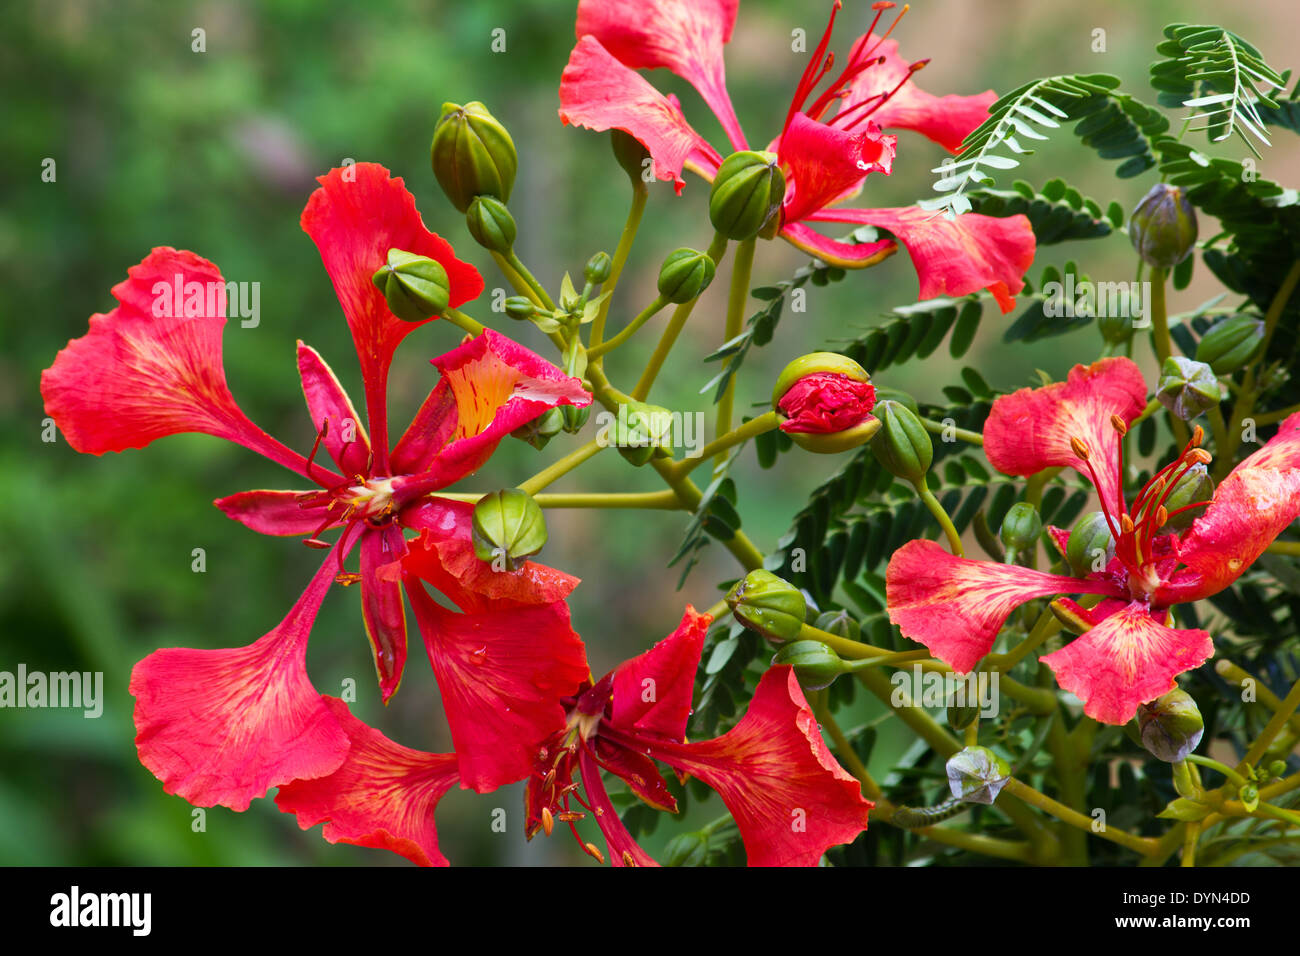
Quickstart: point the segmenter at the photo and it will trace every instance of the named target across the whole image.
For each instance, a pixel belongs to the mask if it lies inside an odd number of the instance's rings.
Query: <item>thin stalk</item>
[[[626,341],[652,317],[665,307],[668,303],[660,296],[655,299],[622,330],[608,341],[597,343],[594,328],[592,334],[593,343],[587,350],[588,361],[595,361],[608,352],[618,347]]]
[[[627,219],[611,261],[611,269],[609,278],[604,284],[602,291],[611,293],[615,290],[635,239],[648,197],[648,189],[645,183],[638,180],[632,184],[633,196]],[[593,349],[602,343],[604,330],[613,296],[609,295],[602,303],[593,322],[589,341]]]
[[[535,494],[599,452],[606,446],[593,439],[523,482],[517,487],[530,494]]]
[[[698,454],[681,460],[673,464],[672,470],[675,475],[686,476],[707,459],[725,451],[734,446],[772,430],[778,426],[780,420],[775,411],[768,411],[736,428],[706,445]]]
[[[742,242],[738,245],[732,268],[723,342],[729,342],[742,332],[745,306],[748,296],[757,239],[752,238]],[[715,436],[719,438],[731,430],[735,396],[736,376],[731,375],[717,404],[716,415]],[[719,453],[715,458],[715,468],[721,468],[725,463],[725,457]]]

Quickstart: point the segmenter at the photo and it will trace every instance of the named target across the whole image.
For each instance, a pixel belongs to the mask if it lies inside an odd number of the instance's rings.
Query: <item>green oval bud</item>
[[[746,240],[754,238],[775,224],[779,225],[779,215],[786,188],[785,179],[778,165],[776,155],[769,152],[741,151],[732,154],[720,166],[712,185],[709,202],[709,215],[714,228],[729,239]]]
[[[1221,390],[1217,378],[1209,365],[1179,356],[1171,356],[1165,360],[1157,386],[1157,398],[1172,414],[1185,421],[1190,421],[1221,401]]]
[[[920,416],[919,405],[910,394],[896,388],[876,385],[876,402],[887,401],[894,401],[904,406],[915,415]]]
[[[796,640],[782,645],[772,660],[772,665],[791,665],[801,686],[805,691],[821,690],[828,686],[841,674],[845,672],[844,663],[825,643],[813,640]]]
[[[588,260],[584,269],[584,276],[586,280],[594,285],[600,285],[607,281],[612,271],[612,261],[610,256],[603,251],[595,254]]]
[[[1164,502],[1164,506],[1171,516],[1159,530],[1160,533],[1180,532],[1190,528],[1195,519],[1204,513],[1205,508],[1193,509],[1174,515],[1179,509],[1203,502],[1207,503],[1212,499],[1214,491],[1214,483],[1205,464],[1197,463],[1187,470],[1176,483]]]
[[[472,536],[476,555],[485,562],[504,562],[511,571],[517,570],[528,556],[538,553],[547,542],[547,531],[541,508],[527,492],[515,488],[488,493],[475,504],[472,517]]]
[[[1067,563],[1076,576],[1085,577],[1090,573],[1103,570],[1115,556],[1115,542],[1105,515],[1100,510],[1085,515],[1077,521],[1068,538],[1066,550]]]
[[[504,302],[504,308],[507,315],[516,320],[528,320],[536,313],[536,307],[532,301],[525,296],[516,295],[506,298]]]
[[[397,317],[406,321],[419,322],[439,314],[448,307],[450,294],[449,279],[443,266],[435,260],[396,249],[389,249],[386,264],[374,273],[371,281],[385,296],[390,311]]]
[[[621,456],[634,465],[642,466],[654,458],[671,457],[674,440],[672,413],[668,409],[632,400],[619,412],[614,429],[614,442]]]
[[[878,462],[893,475],[915,483],[922,481],[932,462],[933,456],[932,440],[917,416],[899,402],[885,401],[876,404],[872,412],[881,424],[879,433],[872,441],[871,448]]]
[[[1153,268],[1170,269],[1188,256],[1194,247],[1198,232],[1196,211],[1180,188],[1161,183],[1155,185],[1138,204],[1131,215],[1129,223],[1129,235],[1134,248],[1145,263]]]
[[[1033,547],[1037,541],[1042,530],[1042,521],[1037,509],[1027,502],[1018,502],[1010,508],[1000,528],[1000,539],[1007,548],[1019,551]]]
[[[589,419],[591,406],[579,407],[567,405],[560,407],[563,423],[563,430],[568,433],[575,434],[580,431]]]
[[[1255,359],[1263,343],[1265,334],[1265,322],[1253,315],[1238,315],[1223,319],[1210,329],[1198,343],[1195,355],[1196,361],[1208,364],[1217,376],[1237,371]]]
[[[1195,750],[1204,733],[1204,722],[1195,702],[1188,693],[1180,689],[1175,689],[1151,702],[1139,705],[1136,717],[1143,746],[1161,761],[1176,763]]]
[[[649,181],[645,175],[647,171],[652,171],[653,166],[645,161],[651,159],[648,150],[632,135],[620,129],[613,129],[611,133],[611,146],[616,159],[631,181],[634,188],[641,188]]]
[[[946,711],[946,719],[951,729],[960,732],[968,728],[976,719],[979,715],[979,707],[967,699],[968,695],[963,695],[963,702],[958,704],[956,693],[949,696]]]
[[[659,293],[666,301],[676,304],[682,304],[695,298],[707,288],[713,279],[716,269],[715,263],[707,254],[688,248],[679,248],[666,258],[661,268],[657,285]]]
[[[680,834],[669,841],[664,850],[665,865],[671,867],[699,867],[705,865],[708,854],[709,839],[706,834],[697,831]]]
[[[796,638],[805,620],[807,604],[802,593],[792,585],[768,571],[760,569],[751,572],[728,591],[725,598],[737,621],[777,643],[782,643]]]
[[[816,619],[813,626],[818,629],[852,641],[861,641],[861,631],[859,623],[844,610],[822,612]]]
[[[477,196],[470,203],[466,216],[468,230],[476,242],[487,250],[501,254],[508,254],[513,247],[517,233],[516,223],[511,213],[501,201],[490,196]]]
[[[434,132],[431,147],[432,168],[441,188],[458,211],[466,212],[475,196],[486,195],[508,202],[519,162],[511,136],[481,102],[474,101],[463,106],[444,102],[440,118]]]
[[[1278,759],[1269,763],[1267,769],[1271,777],[1279,779],[1287,775],[1287,764],[1285,760]]]
[[[543,449],[550,440],[562,430],[564,423],[564,419],[561,406],[549,409],[537,418],[513,430],[510,436],[523,440],[539,450]]]
[[[946,762],[946,771],[952,795],[959,800],[969,803],[992,804],[1011,776],[1010,768],[1006,761],[989,749],[981,746],[965,747]]]
[[[1106,342],[1113,344],[1124,344],[1132,337],[1134,326],[1132,317],[1126,314],[1111,314],[1109,309],[1097,318],[1098,329]],[[1116,312],[1124,312],[1128,310],[1116,310]]]
[[[1259,802],[1259,792],[1258,787],[1253,784],[1248,784],[1241,786],[1238,792],[1238,797],[1248,813],[1252,813],[1257,809]]]

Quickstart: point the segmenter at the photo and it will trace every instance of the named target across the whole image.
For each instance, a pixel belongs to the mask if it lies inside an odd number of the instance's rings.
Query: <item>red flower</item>
[[[999,218],[967,214],[951,220],[915,207],[892,209],[842,209],[835,205],[857,194],[870,172],[890,173],[897,139],[881,132],[886,128],[917,130],[951,152],[985,119],[996,94],[935,97],[915,87],[911,76],[927,62],[910,63],[898,55],[896,41],[868,32],[855,42],[843,69],[820,94],[815,92],[834,64],[827,50],[840,0],[835,0],[827,28],[798,84],[779,136],[773,142],[788,183],[780,234],[791,243],[829,263],[851,268],[874,264],[897,250],[895,239],[908,249],[919,277],[919,298],[964,295],[987,288],[1007,312],[1034,257],[1035,239],[1026,216]],[[722,49],[732,35],[738,0],[580,0],[577,21],[578,41],[561,78],[561,121],[598,130],[621,129],[638,139],[652,155],[656,177],[673,180],[679,193],[687,167],[711,182],[723,158],[687,122],[676,99],[662,95],[634,70],[665,67],[690,82],[713,110],[735,150],[749,148],[726,91]],[[859,244],[837,242],[816,232],[804,223],[841,222],[872,225],[888,231],[895,238]],[[872,30],[892,3],[875,3]]]
[[[860,381],[840,373],[820,372],[805,376],[791,386],[777,404],[778,410],[787,417],[779,426],[783,431],[822,434],[837,433],[861,424],[873,418],[870,413],[875,401],[875,387],[868,381]]]
[[[530,839],[540,828],[549,834],[556,820],[571,824],[583,815],[570,809],[574,799],[594,813],[614,865],[656,865],[622,825],[600,778],[602,768],[620,778],[640,798],[655,808],[676,812],[676,802],[655,764],[657,760],[699,779],[718,792],[737,823],[751,866],[815,865],[828,847],[853,840],[867,825],[867,812],[874,805],[862,797],[859,783],[841,769],[821,739],[818,726],[790,667],[772,667],[761,679],[745,716],[730,732],[716,739],[685,743],[685,732],[704,639],[711,619],[688,607],[677,631],[566,701],[568,724],[539,747],[527,792],[527,832]],[[604,856],[588,845],[586,850],[601,860]]]
[[[141,760],[173,791],[200,805],[224,804],[241,809],[271,786],[332,773],[348,751],[347,736],[308,682],[302,662],[310,626],[331,581],[360,582],[363,616],[385,702],[400,684],[406,653],[406,626],[399,561],[407,549],[403,516],[434,492],[478,469],[508,433],[557,405],[590,403],[579,381],[490,329],[433,361],[442,376],[401,438],[389,448],[385,382],[396,345],[418,324],[395,318],[371,278],[393,247],[435,259],[447,270],[452,307],[478,296],[484,283],[472,266],[456,259],[450,245],[426,229],[403,183],[376,164],[358,164],[322,177],[303,214],[303,227],[316,242],[349,324],[364,377],[368,430],[330,369],[315,351],[299,343],[298,367],[317,445],[306,459],[260,430],[238,407],[226,386],[221,345],[225,306],[225,282],[215,265],[189,252],[157,248],[112,291],[120,304],[109,314],[92,316],[88,334],[69,343],[41,378],[46,408],[76,450],[96,454],[145,446],[158,437],[181,432],[209,433],[249,447],[318,486],[312,491],[248,491],[215,502],[227,515],[266,535],[304,535],[312,547],[330,548],[319,536],[331,527],[343,532],[303,597],[280,626],[248,648],[218,651],[160,650],[137,665],[132,678]],[[484,765],[459,773],[464,786],[488,789],[525,775],[506,762],[496,770]],[[539,686],[556,685],[554,707],[578,682],[564,678],[563,657],[540,663]],[[343,558],[359,544],[361,573],[343,572]],[[325,468],[314,460],[322,444],[340,471]]]
[[[1300,513],[1300,413],[1287,419],[1274,439],[1239,464],[1215,491],[1204,511],[1183,534],[1160,532],[1169,516],[1163,504],[1183,473],[1208,459],[1196,436],[1177,459],[1159,471],[1127,506],[1122,488],[1119,436],[1146,406],[1146,386],[1138,367],[1127,358],[1110,358],[1070,371],[1067,381],[1003,396],[996,400],[984,430],[987,458],[1002,473],[1025,476],[1056,466],[1074,467],[1094,484],[1115,542],[1115,555],[1104,570],[1080,578],[955,557],[931,541],[912,541],[895,553],[887,570],[887,602],[891,620],[910,638],[918,641],[960,672],[967,672],[988,652],[1005,619],[1015,607],[1037,597],[1060,594],[1101,594],[1106,599],[1089,611],[1067,600],[1066,605],[1092,628],[1062,649],[1044,657],[1062,687],[1083,699],[1087,715],[1105,723],[1123,724],[1132,718],[1138,706],[1173,689],[1176,675],[1201,665],[1214,651],[1208,632],[1170,628],[1170,605],[1208,597],[1228,587]],[[1053,527],[1050,531],[1063,552],[1069,533]]]

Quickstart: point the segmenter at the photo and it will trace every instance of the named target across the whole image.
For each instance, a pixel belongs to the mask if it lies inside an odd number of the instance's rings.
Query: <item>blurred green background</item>
[[[308,580],[318,558],[296,541],[258,537],[211,508],[211,499],[248,488],[284,486],[283,472],[242,449],[196,435],[167,438],[142,451],[96,459],[43,440],[38,376],[68,339],[84,334],[88,315],[111,308],[110,288],[155,245],[189,248],[219,264],[227,279],[261,282],[261,325],[226,329],[225,362],[231,389],[250,417],[289,445],[305,451],[313,438],[295,375],[294,344],[299,337],[320,350],[358,400],[362,390],[345,324],[315,249],[297,223],[316,176],[348,159],[380,162],[407,181],[428,224],[483,270],[489,289],[505,285],[437,189],[426,157],[440,103],[481,99],[512,131],[522,159],[512,207],[521,227],[520,255],[552,290],[598,249],[612,251],[625,215],[626,185],[602,135],[562,127],[556,116],[558,79],[573,42],[574,3],[564,0],[375,3],[265,2],[162,3],[55,0],[0,7],[0,164],[0,487],[0,670],[103,671],[107,701],[98,721],[74,712],[0,710],[0,864],[402,864],[390,853],[327,845],[262,799],[245,814],[207,810],[205,832],[194,832],[189,804],[168,795],[135,758],[128,679],[132,665],[156,647],[245,645],[277,624]],[[1298,19],[1293,3],[999,1],[919,0],[896,33],[905,56],[933,58],[920,83],[933,93],[1003,91],[1046,73],[1111,71],[1148,102],[1145,73],[1164,22],[1220,22],[1257,44],[1274,67],[1288,68]],[[671,631],[686,601],[707,608],[737,568],[717,546],[677,593],[677,569],[664,569],[686,526],[685,515],[552,511],[545,561],[584,578],[571,606],[597,675]],[[386,711],[378,701],[355,593],[335,588],[318,619],[308,657],[314,685],[327,694],[356,679],[359,715],[407,746],[440,751],[450,747],[429,665],[415,639],[402,691]],[[791,30],[804,29],[814,47],[830,7],[824,0],[745,0],[727,62],[733,99],[753,143],[774,137],[807,54],[791,52]],[[768,396],[773,375],[792,357],[850,336],[916,296],[916,277],[903,253],[875,269],[810,294],[808,312],[786,316],[772,344],[750,356],[737,400],[742,411]],[[568,837],[524,843],[519,785],[490,795],[450,793],[437,815],[444,853],[456,863],[533,865],[582,859]],[[677,245],[707,245],[706,188],[690,179],[682,198],[659,183],[610,322],[617,329],[651,299],[658,262]],[[771,548],[808,492],[838,466],[835,460],[791,453],[774,472],[760,472],[748,450],[740,464],[744,526],[761,548]],[[1016,388],[1036,365],[1057,376],[1098,352],[1094,329],[1035,347],[999,351],[1000,324],[991,319],[968,358],[996,388]],[[678,345],[655,400],[684,411],[707,408],[699,390],[716,370],[699,359],[720,342],[725,287],[719,282]],[[1122,181],[1064,134],[1006,179],[1064,177],[1094,199],[1131,207],[1153,180]],[[434,381],[427,359],[456,345],[457,330],[436,322],[414,332],[398,355],[390,394],[396,432]],[[867,205],[904,205],[928,194],[940,149],[903,132],[894,176],[868,182]],[[460,491],[513,485],[588,437],[562,436],[541,453],[513,440]],[[1077,254],[1094,278],[1131,278],[1131,257],[1123,236],[1042,251],[1033,273]],[[657,490],[656,481],[609,454],[552,490]],[[882,381],[936,401],[958,367],[941,352]],[[761,249],[754,284],[787,278],[807,257],[779,242]],[[661,71],[652,80],[679,95],[700,132],[721,146],[720,128],[685,84]],[[629,388],[662,323],[607,362],[614,382]],[[1296,186],[1297,149],[1287,140],[1263,156],[1260,174]],[[870,19],[866,3],[848,0],[834,48],[843,52]],[[491,314],[485,300],[466,309],[553,358],[546,340]],[[1203,272],[1170,306],[1186,310],[1216,291]],[[680,828],[662,825],[647,844],[652,851]],[[508,809],[506,834],[491,829],[494,808]],[[191,571],[192,549],[206,550],[206,572]],[[1106,30],[1106,53],[1092,52],[1094,29]],[[881,749],[885,760],[911,742],[901,737]],[[44,160],[56,161],[56,181],[41,181]],[[504,30],[505,52],[492,51],[493,30]],[[204,30],[205,52],[192,51],[194,29]]]

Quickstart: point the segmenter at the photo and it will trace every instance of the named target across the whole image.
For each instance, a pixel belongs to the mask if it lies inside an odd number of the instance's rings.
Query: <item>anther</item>
[[[622,859],[625,866],[630,867],[638,866],[629,851],[624,850],[622,854]]]
[[[1076,437],[1070,437],[1070,443],[1071,447],[1077,457],[1084,461],[1088,461],[1090,453],[1087,445],[1080,439]]]
[[[363,576],[355,572],[339,572],[334,579],[337,584],[348,587],[361,581]]]
[[[1122,437],[1127,435],[1128,427],[1120,416],[1112,414],[1110,418],[1110,422],[1114,430]]]
[[[584,850],[601,864],[605,864],[605,858],[599,849],[593,844],[589,842],[584,844]]]
[[[1127,514],[1122,514],[1120,517],[1120,526],[1123,533],[1130,534],[1134,531],[1135,525],[1131,517]]]
[[[1188,458],[1198,464],[1208,465],[1213,459],[1211,454],[1202,448],[1196,448],[1189,454]]]
[[[548,808],[542,807],[541,814],[542,826],[545,833],[548,837],[552,835],[554,824],[554,819],[551,812]]]
[[[1200,425],[1196,425],[1192,434],[1191,441],[1191,445],[1196,448],[1202,444],[1204,437],[1204,430]]]
[[[327,549],[331,547],[329,543],[316,538],[308,538],[303,541],[304,545],[310,548],[317,549]]]
[[[1161,528],[1167,523],[1169,515],[1167,509],[1163,504],[1157,508],[1154,526],[1157,528]]]

